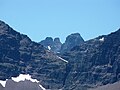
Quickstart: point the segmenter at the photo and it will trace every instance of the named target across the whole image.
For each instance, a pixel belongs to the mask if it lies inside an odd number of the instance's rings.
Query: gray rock
[[[4,90],[4,88],[0,83],[0,90]]]
[[[73,47],[78,46],[83,43],[84,43],[84,41],[80,34],[79,33],[75,33],[70,35],[66,38],[65,44],[64,42],[61,48],[61,53],[65,52],[70,51]]]
[[[62,43],[61,43],[59,38],[55,38],[53,42],[53,38],[49,37],[45,38],[47,39],[41,41],[40,44],[43,45],[43,46],[51,51],[54,51],[52,52],[56,53],[60,52],[61,47]]]
[[[96,38],[85,42],[79,46],[74,47],[71,51],[63,54],[63,58],[67,59],[69,61],[69,65],[66,66],[70,67],[67,69],[70,69],[68,73],[69,73],[66,79],[65,86],[63,86],[67,88],[75,86],[78,90],[80,85],[87,87],[93,87],[101,85],[104,85],[116,82],[120,80],[120,36],[120,28],[119,30],[115,32],[105,36],[100,36]]]
[[[8,81],[7,79],[6,85],[4,88],[0,83],[0,90],[43,90],[39,85],[38,83],[29,81],[27,80],[18,82],[14,82],[14,81],[9,79]]]

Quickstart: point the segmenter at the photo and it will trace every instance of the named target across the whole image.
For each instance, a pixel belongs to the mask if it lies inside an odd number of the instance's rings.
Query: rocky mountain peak
[[[53,44],[53,38],[51,37],[46,37],[46,39],[41,41],[40,44],[41,44],[47,48],[48,46],[52,46]]]
[[[73,39],[77,39],[80,38],[81,40],[81,35],[78,33],[74,33],[70,35],[66,38],[66,41]]]
[[[41,41],[40,44],[41,44],[46,48],[54,52],[55,53],[59,52],[61,48],[62,43],[61,43],[59,38],[55,38],[54,41],[52,37],[46,37],[46,39]]]
[[[81,44],[85,42],[84,41],[80,34],[78,33],[74,33],[70,35],[66,38],[66,40],[64,44],[63,44],[61,48],[61,52],[65,52],[71,50],[72,48]]]
[[[49,37],[48,37],[44,40],[43,40],[39,43],[41,44],[45,47],[56,53],[60,53],[59,52],[63,53],[71,50],[72,48],[81,44],[85,42],[84,41],[80,34],[78,33],[74,33],[66,37],[66,39],[65,43],[62,44],[59,38],[58,37],[53,40],[53,38]]]
[[[54,41],[56,43],[61,43],[60,40],[60,38],[55,38]]]
[[[46,37],[46,39],[45,40],[49,42],[53,42],[53,38],[51,37]]]

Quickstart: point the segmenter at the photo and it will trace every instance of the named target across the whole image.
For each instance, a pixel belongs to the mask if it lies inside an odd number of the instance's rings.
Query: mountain
[[[55,53],[63,53],[71,50],[73,47],[78,46],[83,43],[84,43],[84,41],[80,34],[78,33],[74,33],[68,36],[67,37],[65,41],[65,43],[61,44],[63,43],[61,43],[59,38],[55,38],[54,41],[52,37],[46,37],[46,39],[41,41],[40,44],[44,46],[46,48],[54,52]]]
[[[64,79],[65,74],[66,76],[66,71],[65,71],[67,63],[61,58],[56,55],[45,48],[40,44],[32,41],[27,35],[19,34],[21,33],[17,32],[14,30],[8,25],[2,21],[0,21],[0,80],[4,80],[9,79],[14,76],[18,76],[20,74],[29,74],[33,77],[31,78],[35,78],[40,81],[43,86],[47,89],[51,88],[61,88],[63,87]]]
[[[77,33],[69,35],[66,39],[65,43],[63,45],[59,44],[61,39],[57,38],[53,40],[51,37],[46,38],[42,43],[45,42],[44,46],[31,40],[27,35],[20,34],[20,33],[14,30],[8,25],[6,24],[2,21],[0,21],[0,81],[3,80],[5,81],[7,79],[11,80],[12,77],[16,77],[20,75],[21,74],[27,74],[31,75],[31,78],[36,79],[37,79],[44,88],[50,90],[85,90],[94,89],[105,88],[109,86],[109,83],[112,87],[116,87],[119,85],[120,77],[120,29],[108,35],[103,35],[87,41],[84,41],[81,36]],[[60,47],[58,51],[56,50],[57,53],[60,50],[61,53],[57,54],[52,51],[52,45],[54,46],[56,43],[56,47]],[[24,83],[29,84],[29,80],[26,81],[21,83],[19,83],[21,89],[23,89],[23,87]],[[1,84],[0,86],[0,90],[4,88]],[[32,85],[37,85],[34,83],[32,83]],[[15,84],[14,83],[13,80],[11,83]]]
[[[78,33],[74,33],[68,36],[67,37],[65,41],[65,44],[64,42],[62,46],[61,47],[61,51],[60,49],[61,53],[63,53],[69,51],[73,48],[73,47],[78,46],[83,43],[84,43],[84,41],[80,34]]]
[[[63,54],[63,58],[68,60],[69,64],[68,66],[69,68],[67,77],[65,85],[65,89],[70,90],[79,90],[80,85],[81,86],[89,88],[110,84],[114,83],[120,80],[120,36],[120,28],[119,30],[115,32],[108,35],[105,35],[97,37],[97,38],[86,41],[82,44],[79,46],[74,47],[71,51]]]
[[[54,52],[55,53],[59,53],[61,48],[62,44],[59,38],[55,38],[54,41],[52,37],[46,37],[46,39],[41,41],[40,44],[44,46],[46,48]]]

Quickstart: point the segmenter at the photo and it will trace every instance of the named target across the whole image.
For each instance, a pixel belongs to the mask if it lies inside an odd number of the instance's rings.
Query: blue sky
[[[79,32],[84,39],[87,40],[91,39],[103,34],[108,34],[111,32],[116,31],[119,27],[120,29],[120,0],[0,0],[0,19],[6,22],[7,23],[16,30],[22,33],[26,34],[33,40],[38,42],[45,38],[47,36],[56,37],[60,37],[62,42],[65,40],[66,36],[72,33]]]

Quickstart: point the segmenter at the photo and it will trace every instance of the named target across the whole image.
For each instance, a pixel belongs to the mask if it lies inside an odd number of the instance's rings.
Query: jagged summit
[[[45,46],[45,47],[50,46],[54,45],[53,44],[53,38],[51,37],[46,37],[44,41],[43,39],[40,43],[41,44]]]
[[[61,48],[61,52],[63,53],[64,52],[70,51],[73,47],[78,46],[83,43],[84,43],[84,41],[80,34],[78,33],[74,33],[68,36],[67,37],[65,41],[65,44],[64,42]]]
[[[41,41],[40,44],[42,44],[42,45],[55,53],[63,53],[71,50],[73,47],[78,46],[84,42],[84,41],[80,34],[78,33],[74,33],[68,36],[67,37],[65,43],[62,44],[59,38],[55,38],[54,41],[52,37],[46,37],[46,39]]]
[[[54,39],[55,44],[56,43],[60,43],[60,41],[61,43],[60,38],[58,38],[58,37]]]
[[[56,53],[60,52],[61,46],[62,44],[59,38],[55,38],[54,41],[52,37],[46,37],[46,39],[41,41],[40,44],[44,46],[46,48],[54,52],[55,53]]]
[[[68,36],[64,44],[61,43],[59,38],[54,39],[48,36],[44,41],[40,41],[45,44],[44,47],[39,43],[34,42],[26,35],[21,34],[17,32],[3,22],[0,22],[0,80],[4,80],[9,79],[12,77],[16,77],[20,74],[29,74],[34,79],[36,79],[40,81],[40,83],[44,88],[52,90],[87,90],[87,88],[92,88],[96,87],[110,84],[115,85],[113,84],[120,81],[120,28],[119,30],[108,35],[103,35],[93,39],[86,41],[85,42],[79,33],[75,33]],[[63,50],[62,53],[57,54],[52,52],[53,49],[56,52]],[[0,89],[4,90],[2,86],[0,84]],[[26,80],[26,85],[30,83],[28,81],[27,82]],[[14,82],[10,83],[14,86]],[[20,83],[20,87],[22,87],[21,85]],[[22,85],[24,85],[23,82]]]

